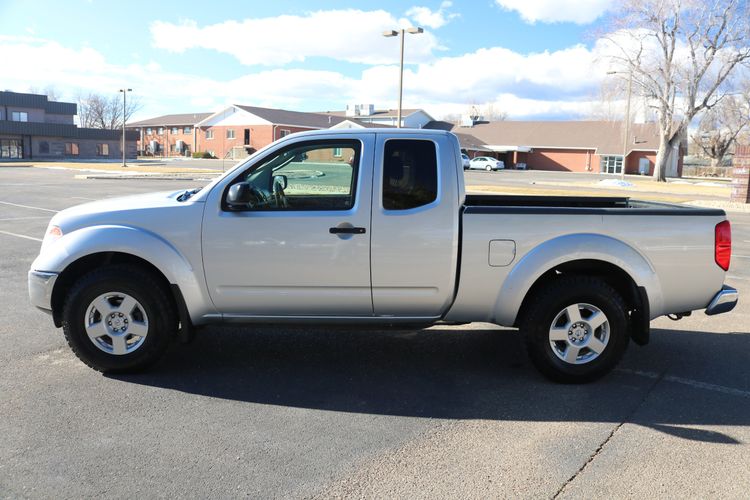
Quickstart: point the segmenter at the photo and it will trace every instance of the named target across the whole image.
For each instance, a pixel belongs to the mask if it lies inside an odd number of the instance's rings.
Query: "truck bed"
[[[625,197],[542,196],[489,195],[481,194],[467,194],[464,205],[466,214],[513,214],[524,213],[547,214],[552,213],[630,215],[724,216],[725,212],[720,209],[696,207],[685,205],[635,200]]]

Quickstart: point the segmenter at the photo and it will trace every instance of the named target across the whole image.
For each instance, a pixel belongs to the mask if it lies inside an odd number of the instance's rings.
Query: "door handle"
[[[366,234],[366,228],[362,227],[331,227],[329,230],[330,234]]]

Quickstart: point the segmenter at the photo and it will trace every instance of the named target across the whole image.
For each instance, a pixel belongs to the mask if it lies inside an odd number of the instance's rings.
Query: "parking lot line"
[[[732,254],[732,257],[735,258],[739,258],[750,259],[750,256],[746,255],[744,255]]]
[[[665,375],[662,380],[685,385],[701,389],[713,391],[735,396],[750,398],[750,391],[714,384],[699,381],[671,375]],[[652,379],[657,379],[661,376],[658,373],[624,368],[617,368],[616,371],[645,377]]]
[[[55,213],[59,211],[50,209],[38,207],[19,204],[9,202],[1,201],[0,200],[0,204],[3,204],[13,206],[38,210]]]
[[[25,217],[16,217],[4,218],[0,218],[0,221],[13,221],[19,220],[40,219],[46,219],[49,217],[47,216],[27,216]]]
[[[40,242],[42,241],[42,239],[24,235],[1,230],[0,229],[0,234],[3,234],[17,237]]]

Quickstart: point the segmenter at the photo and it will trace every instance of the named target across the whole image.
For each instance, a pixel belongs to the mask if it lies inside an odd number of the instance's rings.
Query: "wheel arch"
[[[199,286],[202,279],[202,267],[195,270],[188,260],[171,244],[155,234],[143,229],[124,226],[92,226],[68,233],[39,256],[32,266],[34,269],[55,272],[59,274],[52,292],[51,303],[53,316],[56,326],[60,326],[62,305],[65,299],[65,294],[75,280],[90,270],[106,264],[127,263],[141,266],[153,273],[167,288],[180,309],[180,301],[184,301],[183,310],[190,311],[190,318],[194,324],[205,314],[215,312],[204,286]]]
[[[163,272],[150,262],[143,258],[129,253],[109,251],[88,254],[75,260],[65,267],[56,280],[52,293],[51,299],[52,313],[54,324],[58,327],[62,327],[62,313],[64,302],[68,292],[78,279],[94,269],[113,264],[130,264],[138,266],[146,270],[152,275],[169,291],[169,296],[174,300],[175,311],[178,307],[175,296],[171,288],[171,284]]]
[[[497,323],[517,326],[527,304],[536,291],[546,283],[563,273],[600,277],[620,292],[635,313],[639,331],[633,331],[633,338],[638,343],[645,343],[648,336],[640,333],[650,320],[653,313],[662,309],[661,288],[658,277],[652,265],[642,254],[626,243],[611,237],[599,234],[573,234],[558,237],[544,242],[525,254],[516,264],[506,278],[498,295],[495,310]]]

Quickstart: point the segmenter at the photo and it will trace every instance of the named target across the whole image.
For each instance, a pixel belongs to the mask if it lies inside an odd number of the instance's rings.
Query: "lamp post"
[[[623,163],[621,173],[621,179],[624,180],[626,167],[626,160],[628,152],[628,144],[630,124],[630,113],[632,93],[632,68],[628,72],[628,79],[627,96],[625,118],[625,127],[623,145]],[[621,74],[624,72],[612,71],[608,71],[607,75],[616,74]]]
[[[397,127],[400,128],[402,127],[401,117],[402,113],[403,80],[404,66],[404,43],[405,33],[416,34],[420,34],[424,32],[423,28],[419,27],[409,27],[409,28],[397,30],[388,30],[383,32],[383,36],[390,37],[401,36],[400,45],[400,65],[399,88],[399,93],[397,117]]]
[[[132,92],[132,89],[128,88],[123,88],[118,91],[123,93],[123,114],[122,137],[122,167],[125,168],[127,167],[126,160],[126,132],[125,128],[126,122],[126,96],[127,92]]]

